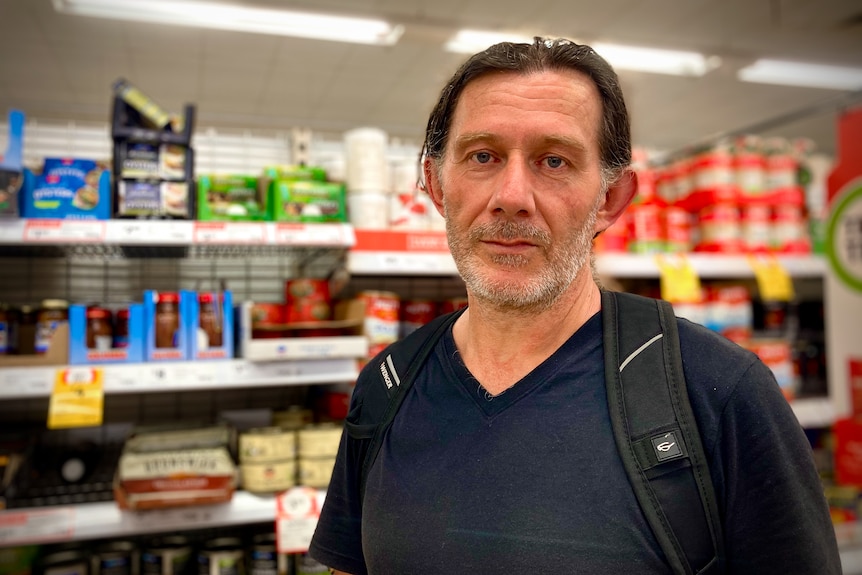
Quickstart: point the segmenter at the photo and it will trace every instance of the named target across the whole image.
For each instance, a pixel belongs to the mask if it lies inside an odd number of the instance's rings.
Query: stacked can
[[[387,157],[387,147],[388,137],[385,131],[377,128],[365,127],[346,131],[343,136],[345,148],[345,173],[347,192],[347,204],[349,219],[356,229],[387,229],[389,225],[389,181]]]
[[[308,487],[321,488],[326,488],[330,480],[341,438],[341,426],[333,424],[321,424],[308,426],[300,430],[297,435],[298,479],[300,484]]]
[[[250,430],[241,434],[239,438],[239,449],[240,471],[243,488],[251,493],[273,493],[286,490],[296,484],[296,432],[278,427],[268,427]]]
[[[374,357],[388,345],[398,340],[400,327],[399,316],[400,299],[396,293],[382,291],[363,291],[357,295],[364,305],[363,334],[367,337],[369,345],[368,358]]]

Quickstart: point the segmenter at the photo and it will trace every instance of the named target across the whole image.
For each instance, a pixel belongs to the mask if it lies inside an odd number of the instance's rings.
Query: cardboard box
[[[128,334],[128,346],[124,348],[113,348],[109,350],[88,349],[86,337],[87,330],[86,305],[70,305],[69,310],[69,329],[70,333],[69,350],[69,363],[73,365],[90,364],[130,363],[144,361],[144,304],[130,304],[129,309]]]
[[[111,177],[109,171],[101,168],[92,170],[83,179],[73,175],[59,175],[55,174],[37,175],[25,167],[24,172],[24,181],[19,202],[21,218],[108,220],[111,215]]]
[[[15,367],[48,366],[65,365],[69,364],[69,327],[68,322],[59,322],[51,337],[51,342],[46,353],[42,354],[8,355],[0,357],[0,368]],[[24,326],[18,333],[18,338],[35,340],[35,326]]]
[[[231,359],[234,355],[234,317],[231,291],[213,292],[201,292],[187,291],[185,295],[187,319],[184,323],[189,331],[187,337],[189,344],[189,359],[197,360],[214,359]],[[216,320],[221,323],[221,342],[217,345],[212,345],[208,338],[205,330],[201,328],[201,297],[207,297],[212,301],[217,316]]]
[[[267,179],[253,176],[241,175],[203,175],[198,180],[198,220],[205,221],[263,221],[268,220],[266,200]]]
[[[297,181],[281,179],[270,181],[267,200],[267,208],[270,220],[278,222],[318,223],[329,222],[343,222],[347,220],[346,209],[345,186],[339,183],[312,181]]]
[[[181,361],[189,358],[189,336],[191,329],[189,323],[189,314],[186,310],[190,304],[189,297],[190,292],[179,292],[179,301],[177,305],[177,313],[178,317],[172,339],[173,347],[157,347],[157,331],[159,327],[159,321],[164,321],[158,312],[159,291],[148,290],[144,292],[144,335],[145,339],[144,350],[145,361]]]

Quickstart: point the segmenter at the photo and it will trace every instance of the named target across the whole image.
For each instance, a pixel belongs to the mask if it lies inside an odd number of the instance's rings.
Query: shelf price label
[[[74,243],[79,242],[102,242],[105,238],[105,222],[93,221],[59,220],[33,220],[26,221],[24,232],[24,241],[41,242]]]
[[[352,242],[353,236],[348,227],[341,224],[312,224],[290,223],[275,223],[271,229],[273,234],[272,243],[279,245],[312,246],[349,246]]]
[[[277,504],[276,517],[277,549],[279,553],[301,553],[307,551],[319,519],[322,506],[322,494],[313,488],[305,487],[295,487],[278,495],[276,499]]]
[[[3,546],[14,545],[25,545],[35,543],[68,540],[74,536],[75,510],[71,507],[57,507],[53,508],[23,511],[0,511],[0,542]]]
[[[54,385],[49,402],[48,417],[47,425],[49,429],[56,429],[95,426],[101,425],[103,420],[104,390],[104,374],[101,368],[81,368],[62,368],[56,371]]]
[[[217,244],[221,245],[238,244],[266,244],[266,229],[263,224],[255,223],[215,222],[196,222],[194,230],[194,242],[200,244]]]
[[[702,292],[700,278],[688,259],[684,255],[679,257],[675,261],[662,255],[657,255],[656,260],[660,273],[661,298],[672,303],[695,302],[702,300]]]
[[[791,301],[794,297],[794,288],[790,275],[780,262],[774,256],[760,257],[752,255],[747,259],[754,272],[761,299],[765,301]]]

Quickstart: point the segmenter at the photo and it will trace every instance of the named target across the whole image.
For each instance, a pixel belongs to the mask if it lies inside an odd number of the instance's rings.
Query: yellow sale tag
[[[749,262],[755,274],[760,297],[764,301],[790,301],[795,297],[792,280],[786,270],[774,256],[759,257],[755,256],[749,256]]]
[[[699,276],[688,260],[684,255],[679,257],[672,261],[662,255],[658,255],[656,259],[660,272],[661,298],[672,303],[685,302],[696,302],[702,300],[702,290]]]
[[[77,427],[98,426],[102,424],[103,418],[104,393],[103,388],[103,370],[99,368],[80,367],[60,369],[56,371],[54,385],[49,404],[47,425],[49,429],[56,429]]]

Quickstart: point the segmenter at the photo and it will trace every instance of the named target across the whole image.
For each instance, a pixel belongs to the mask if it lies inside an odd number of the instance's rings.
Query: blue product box
[[[36,175],[28,169],[24,168],[24,183],[20,196],[20,216],[26,218],[99,220],[110,219],[111,209],[111,176],[109,171],[98,168],[91,170],[82,178],[77,175],[82,170],[77,166],[58,169],[51,173]]]
[[[69,324],[70,334],[69,363],[73,365],[92,364],[125,363],[135,363],[144,361],[144,304],[133,304],[129,305],[128,336],[127,347],[114,347],[105,350],[91,349],[87,347],[87,305],[70,305],[69,310]]]
[[[145,334],[144,355],[145,361],[180,361],[189,359],[189,336],[190,330],[188,324],[189,314],[186,310],[194,298],[190,298],[189,294],[195,292],[162,292],[147,290],[144,294],[144,308]],[[166,346],[158,347],[159,339],[170,343],[170,347]],[[160,303],[160,298],[172,300],[170,304]]]
[[[25,119],[25,115],[21,110],[11,109],[8,112],[8,131],[7,150],[2,154],[0,154],[0,169],[19,171],[23,168],[23,136]]]
[[[234,357],[234,317],[231,291],[202,292],[186,291],[182,293],[189,304],[186,308],[188,317],[185,323],[188,327],[189,359],[195,360],[226,359]],[[220,341],[211,342],[207,331],[201,321],[202,317],[201,311],[205,305],[210,311],[205,310],[204,315],[213,314],[209,317],[204,317],[204,325],[211,321],[221,326]]]

